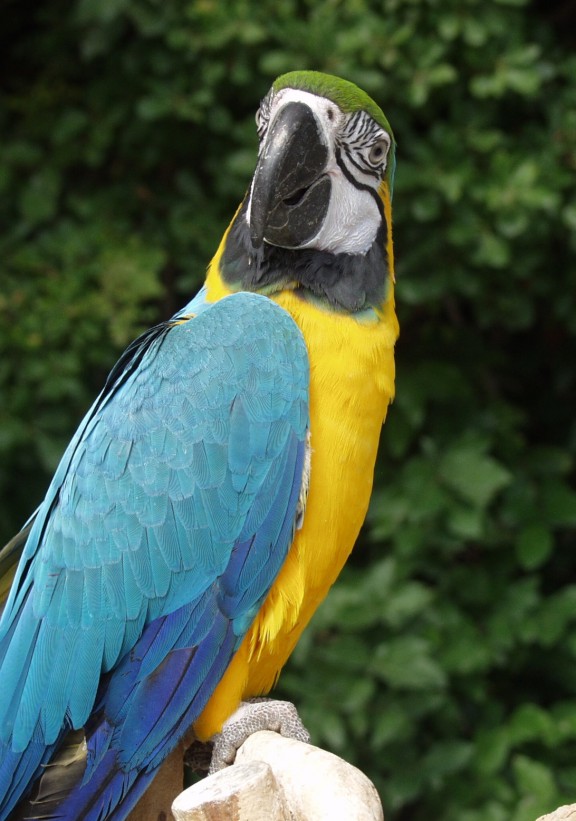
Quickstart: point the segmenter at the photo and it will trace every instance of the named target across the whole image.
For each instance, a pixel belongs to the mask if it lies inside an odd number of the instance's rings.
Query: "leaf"
[[[484,517],[481,509],[460,504],[455,504],[449,509],[448,520],[448,527],[453,534],[461,539],[470,540],[480,540],[483,534],[484,524]]]
[[[554,542],[550,531],[543,525],[535,524],[525,527],[519,534],[516,543],[516,551],[520,565],[525,570],[533,570],[541,566],[548,558],[552,551]]]
[[[536,628],[536,635],[539,642],[544,646],[551,646],[557,643],[565,635],[569,635],[570,627],[576,620],[576,585],[567,585],[557,592],[544,599],[540,608]]]
[[[549,800],[555,795],[555,783],[553,775],[549,767],[524,755],[516,755],[513,759],[512,765],[516,781],[521,795],[525,797],[529,796],[537,798],[541,800]]]
[[[403,739],[410,739],[413,735],[413,725],[406,711],[399,709],[399,705],[395,705],[395,708],[385,708],[377,713],[374,717],[371,738],[371,743],[374,749],[378,751],[388,745]]]
[[[452,489],[455,494],[479,508],[485,508],[499,491],[511,482],[512,477],[509,471],[493,458],[485,455],[480,448],[472,443],[455,447],[449,450],[441,460],[439,466],[439,474],[446,485]]]
[[[571,526],[576,525],[576,491],[569,487],[566,483],[558,481],[550,481],[542,488],[541,511],[542,518],[554,526]]]
[[[497,727],[483,730],[476,739],[475,756],[475,762],[479,772],[484,778],[489,775],[501,771],[509,755],[511,747],[511,741],[509,732],[507,727]]]
[[[430,605],[433,595],[430,589],[417,582],[411,582],[403,585],[397,589],[392,591],[390,595],[386,599],[383,610],[383,616],[386,622],[395,627],[399,627],[422,612]]]
[[[457,740],[435,743],[425,757],[423,763],[423,768],[427,782],[434,788],[438,788],[449,774],[458,772],[465,768],[473,756],[474,746],[471,742]]]
[[[422,690],[443,688],[446,684],[446,675],[437,662],[431,658],[429,644],[422,638],[408,637],[394,639],[377,647],[373,660],[369,663],[369,671],[379,676],[391,686],[398,689],[417,690]]]
[[[557,734],[554,720],[548,711],[535,704],[528,703],[520,706],[515,712],[508,723],[509,736],[514,745],[519,745],[527,741],[540,741],[547,745],[551,745],[556,742]]]

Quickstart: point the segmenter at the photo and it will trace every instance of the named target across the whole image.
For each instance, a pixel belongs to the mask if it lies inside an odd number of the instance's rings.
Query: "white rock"
[[[262,731],[251,735],[239,750],[234,765],[212,775],[181,793],[173,802],[172,811],[176,821],[333,821],[337,819],[348,819],[356,821],[384,821],[383,811],[378,794],[373,784],[361,771],[334,755],[309,744],[283,737],[274,732]]]
[[[292,821],[283,806],[283,797],[269,766],[260,761],[250,761],[243,764],[237,764],[208,777],[179,794],[172,804],[172,813],[176,821]]]
[[[264,761],[269,765],[286,798],[286,803],[295,821],[333,821],[337,819],[353,819],[357,821],[383,821],[383,811],[378,794],[373,784],[362,772],[339,757],[312,745],[285,738],[273,732],[263,731],[250,736],[237,753],[237,762]]]

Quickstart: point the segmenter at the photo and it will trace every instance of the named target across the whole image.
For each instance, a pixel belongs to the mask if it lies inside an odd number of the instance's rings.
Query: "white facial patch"
[[[374,198],[368,191],[357,188],[347,180],[340,168],[335,171],[330,171],[332,186],[330,201],[326,217],[317,235],[302,247],[313,247],[334,253],[364,254],[369,250],[373,243],[381,223],[381,216]]]

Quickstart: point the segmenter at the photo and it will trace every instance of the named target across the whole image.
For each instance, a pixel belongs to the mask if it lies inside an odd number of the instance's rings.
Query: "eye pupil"
[[[368,157],[369,162],[375,165],[380,163],[384,159],[386,152],[387,148],[387,144],[384,143],[384,141],[380,140],[371,147]]]

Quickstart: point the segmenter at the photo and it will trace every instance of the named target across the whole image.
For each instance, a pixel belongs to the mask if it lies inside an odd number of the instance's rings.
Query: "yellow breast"
[[[194,728],[199,738],[207,738],[220,730],[222,724],[242,699],[268,692],[273,685],[305,626],[337,577],[353,546],[365,516],[371,493],[374,467],[381,428],[394,391],[394,368],[393,349],[398,331],[391,288],[379,322],[361,323],[350,317],[326,311],[300,299],[290,292],[282,292],[274,299],[291,314],[303,333],[310,359],[310,398],[311,468],[308,498],[303,525],[296,535],[286,561],[255,621]],[[212,271],[207,280],[209,300],[219,299],[228,292]]]

